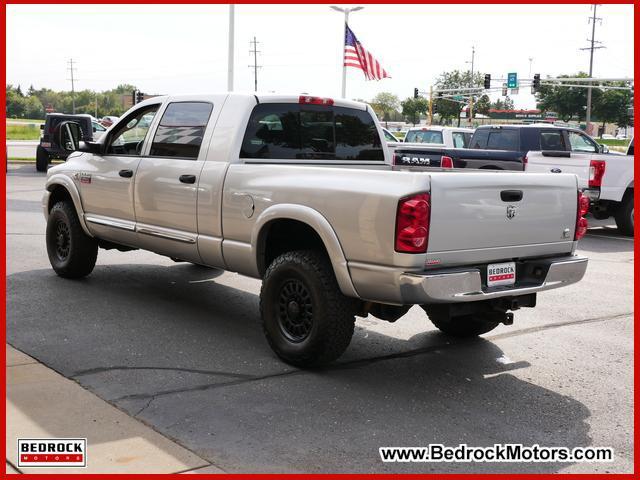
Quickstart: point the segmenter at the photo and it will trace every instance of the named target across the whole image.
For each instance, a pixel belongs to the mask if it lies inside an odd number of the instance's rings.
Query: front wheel
[[[423,306],[423,308],[427,313],[430,320],[438,329],[447,335],[454,337],[458,337],[462,338],[478,336],[488,332],[496,328],[500,322],[492,318],[492,314],[486,313],[481,313],[451,317],[434,312],[429,310]]]
[[[634,197],[633,190],[628,190],[625,194],[622,202],[615,214],[615,218],[618,229],[623,235],[634,236]]]
[[[51,210],[47,223],[46,234],[47,253],[51,264],[54,270],[59,276],[67,278],[79,278],[89,275],[92,271],[97,260],[98,244],[96,239],[88,236],[82,228],[73,205],[70,201],[62,201],[56,203]]]
[[[296,251],[283,254],[276,258],[268,268],[264,278],[260,295],[260,307],[263,329],[269,345],[280,358],[293,365],[305,367],[322,365],[338,358],[347,348],[353,335],[355,320],[355,301],[343,295],[339,288],[330,263],[326,255],[313,251]]]

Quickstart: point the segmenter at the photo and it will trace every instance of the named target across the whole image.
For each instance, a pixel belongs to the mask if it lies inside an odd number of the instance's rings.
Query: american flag
[[[367,80],[379,80],[385,78],[391,78],[388,73],[380,64],[362,45],[357,39],[353,32],[347,25],[345,29],[345,39],[344,62],[344,66],[358,68],[362,70]]]

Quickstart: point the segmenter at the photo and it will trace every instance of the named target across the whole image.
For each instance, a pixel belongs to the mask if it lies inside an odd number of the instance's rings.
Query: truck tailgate
[[[579,188],[584,189],[588,187],[588,183],[590,171],[590,158],[597,158],[596,153],[591,156],[582,154],[558,157],[556,156],[546,156],[539,152],[529,152],[525,171],[533,173],[567,173],[577,175]]]
[[[431,215],[427,264],[434,266],[450,265],[567,253],[572,252],[577,209],[577,183],[574,175],[471,171],[434,172],[431,177]]]

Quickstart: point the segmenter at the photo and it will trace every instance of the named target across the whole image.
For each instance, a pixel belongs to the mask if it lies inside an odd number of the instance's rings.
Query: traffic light
[[[540,87],[540,74],[535,73],[533,79],[533,89],[537,91]]]
[[[418,88],[414,88],[414,99],[417,99],[419,95]]]
[[[502,92],[502,96],[506,96],[508,95],[508,91],[507,84],[505,83],[503,83]]]
[[[136,103],[139,103],[143,101],[144,99],[144,93],[140,92],[142,91],[137,91],[136,96]]]
[[[438,104],[437,102],[433,102],[431,112],[434,114],[438,113]]]
[[[489,74],[485,74],[484,79],[484,89],[486,90],[490,89],[491,83],[491,75]]]

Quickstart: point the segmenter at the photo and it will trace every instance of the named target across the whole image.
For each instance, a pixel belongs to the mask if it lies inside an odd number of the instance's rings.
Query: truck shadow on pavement
[[[234,281],[233,274],[182,264],[169,266],[135,265],[98,265],[91,277],[77,282],[59,278],[49,269],[17,273],[7,276],[7,334],[8,342],[229,472],[378,472],[382,473],[491,472],[553,473],[568,467],[571,463],[381,463],[378,448],[382,446],[425,446],[429,444],[488,446],[498,443],[573,447],[590,445],[587,407],[575,399],[524,380],[509,371],[529,367],[527,362],[509,363],[495,343],[484,339],[453,342],[432,329],[405,341],[367,328],[372,320],[359,321],[351,348],[338,363],[321,370],[302,371],[280,362],[266,345],[259,323],[257,282],[242,290],[223,284]]]

